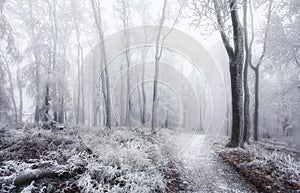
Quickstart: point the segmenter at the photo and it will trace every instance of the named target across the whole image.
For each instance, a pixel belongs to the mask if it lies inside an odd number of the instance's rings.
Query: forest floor
[[[144,134],[142,129],[129,130],[122,128],[114,128],[110,130],[97,128],[65,127],[46,129],[41,125],[7,125],[0,130],[0,192],[64,192],[69,193],[82,192],[86,193],[91,192],[248,192],[274,191],[285,192],[299,192],[300,177],[299,158],[299,149],[272,141],[256,143],[241,149],[225,149],[223,137],[210,151],[203,155],[197,153],[204,137],[203,135],[187,133],[174,133],[166,129],[159,132],[154,136]]]
[[[218,152],[219,157],[226,163],[228,164],[245,179],[256,187],[257,191],[269,193],[278,192],[300,192],[300,150],[299,146],[290,144],[274,140],[266,140],[263,142],[254,142],[250,145],[246,145],[245,148],[228,149],[224,148]]]

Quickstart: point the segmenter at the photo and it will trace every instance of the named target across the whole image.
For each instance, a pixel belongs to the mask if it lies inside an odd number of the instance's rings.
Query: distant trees
[[[104,125],[109,128],[115,125],[113,114],[111,90],[116,76],[123,76],[120,91],[120,98],[116,99],[120,112],[120,125],[132,126],[131,117],[138,114],[141,123],[144,127],[152,114],[151,125],[152,132],[155,133],[157,103],[160,94],[168,96],[167,92],[161,93],[158,84],[161,59],[164,55],[164,40],[172,30],[178,21],[184,3],[188,3],[190,10],[184,13],[184,19],[188,19],[192,9],[193,24],[219,33],[229,61],[229,69],[231,88],[232,131],[229,146],[238,147],[249,141],[252,125],[254,141],[258,140],[265,127],[281,130],[297,126],[298,109],[296,107],[299,103],[297,97],[299,85],[298,72],[300,64],[300,48],[299,44],[300,18],[299,10],[300,5],[298,0],[263,0],[257,1],[246,0],[178,1],[175,6],[180,5],[177,15],[172,13],[173,1],[163,0],[158,23],[156,16],[153,20],[152,11],[148,6],[151,2],[140,1],[116,0],[109,7],[116,17],[109,16],[109,26],[105,22],[109,14],[99,0],[79,3],[74,0],[67,1],[49,0],[42,1],[32,0],[16,0],[6,1],[0,0],[0,111],[0,119],[10,119],[17,123],[24,120],[23,103],[32,103],[33,114],[29,118],[27,113],[25,119],[41,122],[56,122],[63,123],[68,119],[80,124]],[[137,23],[144,25],[157,23],[157,31],[155,37],[155,44],[138,52],[130,47],[134,39],[128,29]],[[123,63],[115,70],[107,67],[110,50],[104,40],[109,32],[122,29],[125,49],[121,55]],[[100,42],[99,48],[93,50],[94,55],[100,55],[99,60],[94,57],[92,70],[86,68],[85,57],[88,46],[93,49],[95,38]],[[145,80],[147,72],[146,62],[151,57],[154,62],[153,93],[149,94],[152,87],[147,87]],[[168,103],[166,126],[171,125],[175,110]],[[134,77],[132,73],[135,67],[135,58],[142,60],[141,73]],[[132,98],[130,91],[135,89],[134,80],[142,81],[141,85],[137,87],[138,95]],[[266,18],[260,25],[254,25],[256,17],[254,11]],[[185,111],[190,109],[188,102],[189,92],[183,104]],[[99,84],[99,88],[86,84],[87,80],[93,79],[93,85]],[[171,24],[170,31],[163,31],[165,25]],[[73,90],[74,105],[71,101],[70,90]],[[202,120],[205,114],[202,108],[199,116]],[[188,126],[188,112],[183,113]],[[272,89],[268,94],[264,89],[268,86]],[[273,109],[274,113],[263,113]],[[152,100],[152,107],[146,105]],[[92,96],[87,95],[92,88]],[[274,120],[280,124],[273,125]],[[140,107],[137,114],[136,106]],[[28,96],[24,96],[26,89]],[[254,95],[250,94],[253,88]],[[70,88],[74,82],[75,87]],[[254,71],[248,70],[249,66]]]
[[[252,61],[249,61],[249,64],[255,74],[255,85],[254,89],[255,93],[254,108],[254,121],[253,134],[254,141],[258,141],[259,120],[259,74],[260,76],[259,71],[260,67],[265,57],[267,46],[267,40],[269,32],[269,27],[271,19],[272,10],[273,0],[271,0],[269,3],[267,11],[267,19],[265,28],[264,33],[263,43],[263,47],[261,55],[258,60],[256,64],[257,65],[253,65]]]
[[[95,21],[98,31],[99,34],[100,48],[101,63],[102,69],[100,76],[101,76],[102,88],[104,97],[106,114],[106,120],[105,125],[109,128],[111,128],[112,124],[112,105],[111,101],[110,84],[110,79],[108,71],[107,63],[106,48],[104,40],[104,38],[103,21],[101,13],[100,2],[97,0],[91,0],[93,11]]]
[[[299,70],[299,41],[300,17],[299,13],[300,5],[299,1],[294,0],[288,1],[281,1],[273,0],[272,11],[271,17],[269,23],[268,35],[266,39],[266,48],[264,64],[261,68],[261,72],[266,76],[261,76],[260,93],[261,91],[260,100],[262,101],[260,104],[260,110],[262,116],[259,116],[261,125],[259,128],[264,136],[267,132],[269,136],[278,138],[281,137],[287,138],[287,136],[294,139],[299,138],[299,116],[299,101],[297,95],[299,95]],[[265,2],[263,9],[265,8],[268,2]],[[264,90],[268,88],[268,93]],[[292,135],[286,133],[293,133]]]
[[[298,57],[299,53],[298,44],[292,43],[293,40],[297,40],[296,30],[294,30],[299,20],[299,13],[296,14],[295,9],[300,5],[295,1],[287,2],[284,4],[273,0],[269,1],[255,1],[254,5],[261,15],[267,15],[265,24],[258,27],[260,29],[254,28],[254,24],[256,17],[253,16],[252,3],[250,0],[245,0],[241,1],[235,0],[215,0],[211,1],[192,1],[190,7],[193,12],[193,19],[192,24],[198,26],[204,26],[208,29],[217,30],[220,32],[221,38],[229,60],[229,68],[231,83],[231,92],[232,126],[231,139],[228,145],[234,147],[243,146],[243,143],[249,141],[250,129],[253,124],[253,137],[255,141],[258,140],[259,132],[259,122],[264,119],[263,116],[259,116],[259,87],[260,83],[259,78],[259,69],[262,63],[274,63],[284,65],[292,61],[297,65],[299,62]],[[248,71],[249,66],[253,69],[254,75],[254,107],[253,120],[250,115],[251,105],[250,90],[253,85],[247,86],[253,80],[248,78],[252,71]],[[243,20],[242,24],[239,19],[239,6],[241,2],[243,6]],[[255,41],[254,38],[258,33],[264,38]],[[277,26],[272,29],[272,20],[277,22]],[[256,50],[253,49],[254,41],[255,45]],[[272,10],[277,7],[277,12]],[[261,5],[265,8],[260,9]],[[289,39],[289,36],[294,38]]]
[[[17,105],[15,97],[14,86],[14,82],[12,74],[11,65],[14,64],[19,63],[21,59],[20,53],[19,52],[15,45],[15,42],[11,25],[6,18],[3,12],[4,4],[5,6],[5,1],[0,1],[0,73],[1,77],[0,86],[0,108],[1,106],[0,115],[0,121],[4,121],[9,119],[11,112],[13,115],[15,123],[16,122],[22,121],[22,91],[19,86],[20,98],[20,102],[19,100],[20,105],[19,107],[20,111],[18,111]],[[12,104],[13,108],[12,113],[10,108],[10,104]],[[8,86],[6,82],[7,77],[8,79]]]
[[[35,122],[48,122],[52,121],[62,123],[67,119],[66,109],[69,103],[67,99],[69,95],[66,78],[67,74],[68,64],[66,57],[66,53],[67,39],[65,38],[70,31],[65,27],[66,18],[62,17],[58,20],[58,15],[62,13],[62,4],[58,5],[57,0],[48,0],[44,2],[37,2],[33,0],[26,1],[11,1],[7,3],[7,11],[16,18],[16,22],[13,22],[13,25],[19,25],[16,23],[20,22],[25,24],[16,29],[15,34],[19,35],[22,34],[22,49],[18,53],[18,60],[14,62],[6,56],[7,66],[10,71],[10,65],[15,64],[14,70],[9,76],[9,82],[13,82],[10,87],[18,90],[18,95],[10,88],[11,99],[17,98],[19,102],[14,102],[14,109],[18,109],[18,122],[23,122],[23,89],[26,85],[28,94],[34,102],[34,113],[33,118]],[[20,59],[21,54],[23,61]],[[45,18],[45,13],[47,13]]]
[[[131,17],[130,12],[131,6],[129,1],[127,0],[117,0],[116,4],[115,9],[121,22],[122,28],[124,35],[124,36],[125,52],[124,50],[126,63],[127,64],[126,71],[127,71],[126,75],[126,112],[125,110],[126,118],[126,125],[131,128],[131,118],[132,108],[130,92],[131,92],[130,74],[131,62],[130,43],[129,24],[130,26]]]

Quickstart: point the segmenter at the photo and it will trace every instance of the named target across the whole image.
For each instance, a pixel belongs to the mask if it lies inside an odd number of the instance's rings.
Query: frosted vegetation
[[[18,187],[13,183],[15,179],[25,174],[45,170],[52,170],[57,174],[58,182],[62,180],[67,176],[72,177],[61,186],[61,191],[76,186],[84,192],[159,192],[167,189],[166,185],[167,183],[163,176],[163,170],[168,170],[167,165],[170,158],[168,156],[172,151],[165,142],[172,134],[165,132],[156,138],[142,136],[138,131],[129,131],[126,129],[115,128],[111,130],[94,129],[96,132],[94,136],[97,141],[93,141],[94,150],[93,155],[78,133],[82,129],[90,130],[86,128],[69,128],[66,130],[49,131],[35,126],[24,126],[24,128],[11,128],[1,132],[1,159],[2,165],[0,170],[2,178],[0,178],[2,185],[2,192],[13,192],[22,190],[22,187],[26,187],[23,192],[39,190],[44,190],[50,192],[57,190],[50,177],[49,183],[43,183],[44,180],[36,182],[29,182],[30,186],[24,186],[28,183],[19,182]]]

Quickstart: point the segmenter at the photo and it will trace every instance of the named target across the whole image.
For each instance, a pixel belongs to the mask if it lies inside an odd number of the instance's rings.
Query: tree
[[[226,35],[225,30],[224,15],[222,15],[222,8],[219,0],[214,0],[214,7],[220,34],[229,59],[229,64],[231,84],[232,110],[232,127],[231,138],[228,146],[233,147],[239,147],[242,143],[241,138],[241,134],[244,129],[244,116],[243,79],[244,53],[244,42],[243,29],[241,24],[239,20],[238,5],[238,0],[232,0],[228,2],[230,10],[230,15],[232,27],[234,47],[231,46],[229,37]]]
[[[0,95],[1,111],[0,118],[1,120],[8,119],[9,106],[10,106],[9,98],[6,92],[5,75],[5,71],[8,76],[9,86],[9,90],[10,100],[13,106],[14,121],[17,122],[19,121],[19,113],[22,114],[22,112],[19,112],[16,103],[14,88],[13,77],[10,65],[14,63],[18,63],[20,61],[21,57],[19,52],[15,46],[14,35],[13,37],[12,29],[3,12],[4,5],[5,1],[0,1],[0,28],[1,26],[0,35],[0,74],[1,72]],[[1,50],[5,48],[5,51]],[[22,98],[19,99],[22,101]]]
[[[243,21],[244,29],[245,49],[245,55],[244,74],[244,119],[245,117],[244,123],[243,142],[249,142],[250,119],[250,96],[248,84],[248,70],[252,57],[252,49],[253,37],[251,40],[249,45],[248,28],[248,3],[251,4],[251,0],[247,1],[248,0],[243,0]]]
[[[128,0],[118,0],[115,9],[118,14],[121,21],[124,34],[125,52],[125,57],[127,65],[127,78],[126,83],[127,83],[126,87],[127,92],[126,109],[126,123],[129,128],[131,127],[131,117],[132,107],[130,93],[131,88],[130,85],[130,67],[131,63],[130,48],[130,36],[129,32],[130,12],[130,5]]]
[[[257,65],[253,65],[251,61],[250,62],[249,64],[255,74],[255,86],[254,91],[255,89],[254,111],[254,141],[258,141],[258,137],[259,119],[259,74],[260,76],[259,71],[260,67],[265,57],[267,46],[267,42],[268,34],[272,11],[272,8],[273,0],[271,0],[268,7],[267,18],[267,20],[264,34],[263,45],[263,49],[260,57],[256,64]],[[251,10],[251,14],[254,14],[252,12]],[[251,16],[253,19],[253,15]],[[253,30],[253,25],[252,28]]]
[[[98,31],[99,35],[101,56],[101,61],[103,69],[103,73],[101,71],[102,89],[105,89],[104,98],[105,102],[106,116],[106,126],[111,129],[112,123],[112,114],[111,99],[110,90],[109,75],[107,67],[107,63],[106,48],[104,40],[104,33],[102,23],[102,18],[100,6],[100,2],[97,0],[91,0],[94,16],[95,21]]]
[[[141,121],[141,125],[144,126],[145,126],[146,120],[146,102],[147,102],[145,86],[145,64],[146,56],[149,50],[149,48],[150,47],[144,46],[142,54],[142,67],[141,82],[142,80],[141,89],[142,96]],[[146,21],[149,16],[149,11],[147,10],[148,8],[149,1],[145,0],[139,0],[139,5],[140,5],[137,11],[139,15],[142,19],[142,25],[146,25]],[[144,34],[145,38],[144,42],[147,42],[147,36],[145,28],[144,29]]]
[[[152,112],[151,129],[151,133],[155,133],[156,115],[156,104],[158,99],[157,96],[157,85],[159,70],[159,62],[162,55],[163,47],[161,46],[160,48],[159,44],[161,39],[162,27],[163,27],[166,16],[166,10],[167,0],[164,0],[164,2],[162,10],[162,15],[158,29],[156,40],[155,59],[155,70],[153,86],[153,90],[152,107]]]
[[[83,49],[81,45],[81,36],[80,32],[78,19],[76,16],[76,5],[74,1],[75,0],[71,0],[73,13],[73,19],[75,32],[76,36],[77,44],[77,87],[78,85],[77,92],[77,100],[76,119],[77,125],[80,121],[83,125],[84,123],[84,109],[85,107],[84,102],[83,83]]]

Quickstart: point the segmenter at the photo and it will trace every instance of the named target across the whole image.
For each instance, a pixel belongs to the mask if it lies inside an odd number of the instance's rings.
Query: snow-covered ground
[[[182,171],[181,171],[183,183],[186,185],[186,190],[181,192],[245,192],[254,192],[254,187],[248,183],[243,179],[234,171],[228,166],[222,162],[215,152],[216,148],[212,149],[206,153],[200,152],[200,148],[203,143],[205,136],[203,135],[196,134],[191,137],[191,134],[187,133],[183,133],[177,136],[180,148],[184,146],[181,153],[178,155],[178,159],[182,162]],[[189,140],[181,140],[184,139],[190,139],[188,143],[184,144],[179,143],[186,142]]]
[[[242,149],[228,149],[223,146],[226,139],[219,139],[210,150],[204,154],[202,147],[206,136],[182,130],[176,132],[167,129],[159,131],[156,135],[145,135],[142,128],[130,130],[123,128],[114,128],[110,130],[102,128],[68,127],[61,129],[45,130],[40,126],[32,125],[24,126],[10,126],[0,130],[0,182],[1,186],[0,192],[21,192],[26,186],[28,190],[37,192],[43,190],[47,192],[63,191],[100,192],[187,192],[256,192],[258,188],[251,185],[249,181],[256,183],[256,173],[252,171],[254,166],[263,175],[267,174],[277,179],[278,173],[285,178],[280,187],[288,187],[297,188],[300,183],[300,172],[299,161],[293,157],[299,155],[299,151],[289,146],[274,144],[270,142],[261,143],[255,143]],[[242,177],[231,167],[226,163],[236,163],[244,167],[244,171],[248,174],[252,172],[255,178],[255,182],[250,179],[246,180]],[[224,163],[222,155],[234,161]],[[294,183],[294,185],[286,186],[286,183]],[[273,190],[273,186],[268,189]]]

